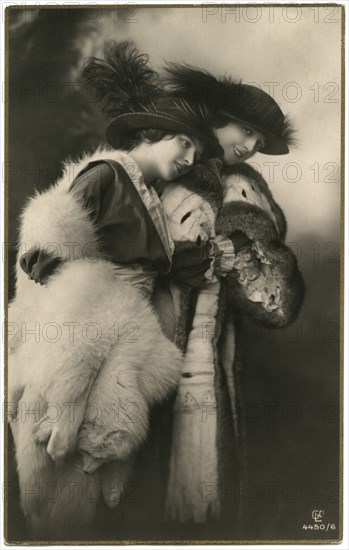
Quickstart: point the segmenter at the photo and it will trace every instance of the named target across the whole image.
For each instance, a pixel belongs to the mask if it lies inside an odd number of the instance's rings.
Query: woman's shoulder
[[[115,182],[115,172],[110,164],[104,160],[100,160],[98,161],[90,162],[79,172],[72,182],[69,188],[69,192],[72,193],[76,196],[84,195],[85,196],[93,196],[113,186]]]
[[[117,191],[118,187],[118,183],[123,184],[132,180],[133,176],[139,177],[139,168],[130,156],[125,153],[126,152],[105,148],[101,148],[90,155],[86,155],[79,160],[78,163],[74,163],[75,171],[76,175],[71,183],[69,187],[69,191],[75,194],[94,195],[112,188]],[[65,169],[69,171],[70,165],[66,164]]]
[[[113,152],[103,151],[104,155],[90,157],[69,186],[68,192],[78,199],[85,208],[89,211],[91,218],[95,221],[100,220],[102,214],[108,210],[111,205],[117,205],[126,191],[133,184],[125,166],[125,162],[119,162],[123,160],[119,158]]]

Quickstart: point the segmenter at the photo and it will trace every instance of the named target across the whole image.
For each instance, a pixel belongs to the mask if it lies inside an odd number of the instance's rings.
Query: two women
[[[284,236],[283,219],[264,182],[257,184],[257,174],[237,172],[237,185],[226,175],[224,164],[240,163],[258,150],[273,154],[286,153],[290,134],[284,116],[274,101],[266,93],[260,98],[253,87],[219,81],[196,69],[171,68],[172,90],[164,92],[143,56],[128,44],[110,45],[105,60],[93,60],[86,71],[87,80],[97,86],[106,111],[114,118],[107,131],[108,143],[122,151],[101,151],[82,161],[80,176],[68,187],[66,180],[55,187],[84,210],[98,256],[113,265],[117,279],[140,290],[142,296],[151,296],[157,272],[178,282],[166,286],[168,300],[160,318],[174,310],[176,342],[186,356],[174,414],[174,429],[167,492],[167,517],[171,519],[204,521],[212,511],[217,518],[222,512],[216,488],[230,459],[224,448],[225,437],[232,442],[237,429],[234,377],[228,362],[234,361],[234,346],[220,326],[217,337],[217,319],[232,313],[232,305],[239,303],[264,322],[280,326],[290,321],[297,313],[301,301],[302,285],[293,256],[281,243]],[[64,500],[46,507],[45,515],[49,534],[56,532],[67,539],[73,527],[84,529],[94,516],[95,508],[87,505],[88,511]],[[30,278],[49,286],[70,258],[53,256],[40,247],[21,258],[21,266]],[[50,480],[51,473],[59,484],[73,476],[78,469],[77,481],[86,485],[81,459],[75,451],[76,439],[67,450],[72,452],[54,474],[46,455],[56,446],[40,446],[40,466],[33,479]],[[190,450],[183,444],[191,433],[198,433],[197,402],[201,413],[203,405],[222,410],[216,415],[210,415],[210,430],[206,430],[208,454],[202,453],[200,437]],[[94,482],[103,488],[104,497],[110,505],[114,482],[125,482],[125,459],[113,469],[101,467],[94,476]],[[149,393],[155,393],[165,375],[154,368],[144,383],[144,366],[134,367],[133,383],[149,388]],[[198,319],[203,315],[212,328],[204,346],[193,346],[195,339],[187,327],[198,328]],[[29,282],[19,270],[15,304],[21,308],[23,303],[30,309],[36,300],[28,303]],[[30,426],[24,426],[26,440],[35,453],[35,445],[46,444],[51,435],[46,421],[40,418],[40,431],[47,436],[31,440]],[[85,398],[98,387],[99,362],[93,369],[84,391],[79,422],[83,420]],[[22,238],[36,242],[38,234],[31,230],[31,218],[24,213]],[[41,512],[27,504],[22,504],[32,522],[43,525],[40,516],[47,503],[41,503]],[[52,215],[40,229],[41,243],[48,227],[63,227],[53,208]],[[202,506],[201,484],[213,482],[215,496],[207,498]],[[187,178],[186,173],[194,163],[210,156],[223,159],[202,164]],[[25,468],[20,444],[21,434],[15,434],[20,475]],[[212,363],[214,357],[226,363],[223,377]],[[157,178],[165,181],[159,192],[162,204],[151,185]],[[250,187],[251,193],[234,195],[242,182]],[[178,368],[163,396],[173,389],[180,374]],[[211,368],[202,369],[202,356],[206,352]],[[213,356],[211,352],[218,342],[226,349]],[[219,423],[225,414],[225,430],[223,435]],[[74,236],[60,233],[57,242]],[[194,299],[188,286],[199,288]],[[188,392],[187,381],[198,381]],[[204,74],[207,86],[197,86]],[[122,372],[127,379],[127,359]],[[36,294],[45,292],[46,288],[37,287]],[[100,360],[108,359],[109,347]],[[203,466],[199,476],[196,460]],[[181,227],[180,237],[172,229]],[[47,405],[49,396],[40,396]],[[83,236],[78,244],[88,244]],[[25,395],[28,376],[22,388]],[[204,476],[211,471],[212,481]],[[38,300],[45,306],[42,293]],[[115,356],[115,371],[119,363]],[[30,385],[35,390],[35,378]],[[74,224],[65,223],[72,230]]]

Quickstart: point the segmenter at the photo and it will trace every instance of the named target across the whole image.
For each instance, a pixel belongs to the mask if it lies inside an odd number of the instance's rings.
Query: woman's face
[[[203,152],[204,148],[202,144],[198,139],[182,134],[177,134],[173,136],[168,136],[157,142],[149,144],[149,155],[148,160],[152,159],[153,165],[156,172],[156,177],[167,181],[171,181],[182,175],[186,174],[190,170],[194,163],[199,160]]]
[[[247,124],[231,121],[224,127],[214,129],[215,135],[224,151],[223,159],[226,164],[231,165],[237,164],[245,161],[251,157],[265,145],[265,139],[262,133]]]

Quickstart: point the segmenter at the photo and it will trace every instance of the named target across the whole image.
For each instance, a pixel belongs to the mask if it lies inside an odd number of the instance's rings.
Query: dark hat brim
[[[269,155],[281,155],[289,153],[289,148],[287,144],[283,139],[279,137],[267,130],[258,126],[253,125],[254,128],[259,131],[265,136],[266,140],[265,146],[258,151],[258,152]]]
[[[287,144],[283,140],[272,134],[270,134],[264,130],[261,129],[261,132],[266,136],[267,142],[265,146],[258,151],[258,152],[269,155],[283,155],[289,153],[289,148]]]
[[[232,115],[227,111],[221,111],[233,121],[235,121],[240,124],[249,126],[262,133],[265,138],[265,146],[257,151],[261,153],[269,155],[281,155],[289,153],[289,148],[285,140],[271,132],[267,129],[245,120],[240,119],[236,116]]]
[[[133,113],[125,113],[115,118],[108,126],[106,132],[106,138],[108,143],[116,149],[121,148],[125,140],[125,136],[131,135],[134,130],[151,128],[152,129],[160,129],[172,132],[181,133],[198,138],[204,144],[204,156],[207,158],[221,157],[224,152],[216,139],[207,135],[196,128],[172,117],[161,114],[144,112],[145,113],[137,112]]]

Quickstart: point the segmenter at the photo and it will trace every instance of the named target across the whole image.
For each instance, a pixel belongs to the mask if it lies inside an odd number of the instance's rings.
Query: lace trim
[[[280,308],[281,294],[281,288],[277,276],[271,267],[271,263],[260,248],[257,243],[253,243],[252,249],[256,254],[259,261],[259,265],[257,271],[255,266],[251,265],[250,254],[242,251],[238,256],[235,263],[235,268],[239,273],[238,282],[243,286],[250,301],[261,303],[268,313]]]
[[[209,282],[217,282],[217,275],[224,277],[234,268],[236,256],[233,243],[229,238],[222,235],[217,235],[214,239],[210,240],[210,248],[209,252],[210,264],[208,269],[205,274],[205,279]]]

